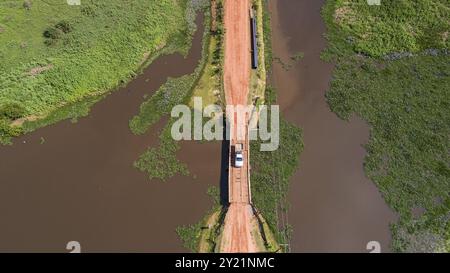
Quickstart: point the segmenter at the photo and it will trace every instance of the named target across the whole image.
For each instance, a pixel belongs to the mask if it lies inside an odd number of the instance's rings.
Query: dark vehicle
[[[251,39],[252,59],[252,69],[257,69],[258,67],[258,54],[257,35],[257,20],[255,14],[256,13],[252,10],[250,11],[250,15],[251,21],[250,19],[251,35]]]

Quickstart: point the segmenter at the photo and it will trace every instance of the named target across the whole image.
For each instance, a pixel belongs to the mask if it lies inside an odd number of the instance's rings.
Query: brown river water
[[[94,106],[89,116],[81,119],[75,124],[65,121],[16,139],[13,146],[0,146],[0,251],[64,252],[68,241],[79,241],[83,252],[113,251],[154,252],[186,251],[175,232],[176,226],[198,222],[213,203],[205,192],[210,185],[219,185],[220,177],[226,175],[221,167],[221,154],[227,154],[220,143],[206,143],[183,142],[178,158],[187,163],[192,174],[188,177],[177,176],[165,182],[150,180],[131,165],[147,147],[157,145],[158,132],[164,124],[163,120],[144,136],[133,136],[128,127],[128,122],[137,112],[145,94],[151,95],[169,78],[191,73],[195,69],[201,54],[201,29],[194,37],[193,46],[187,59],[177,54],[160,57],[125,87],[119,89]],[[389,225],[395,218],[384,202],[376,187],[365,177],[362,166],[365,153],[362,145],[368,141],[369,127],[356,117],[349,122],[341,121],[328,108],[324,96],[329,84],[333,66],[322,62],[319,58],[320,51],[326,46],[323,36],[325,29],[319,13],[323,0],[272,0],[270,6],[272,17],[274,55],[286,60],[299,51],[305,54],[305,58],[287,72],[280,65],[274,64],[273,81],[279,91],[279,102],[286,118],[303,128],[305,149],[301,156],[301,166],[291,181],[289,222],[294,229],[291,245],[292,252],[366,251],[367,242],[375,240],[381,243],[382,251],[386,251],[390,240]],[[46,142],[40,144],[42,136]]]
[[[68,241],[79,241],[82,252],[113,251],[164,252],[185,251],[175,231],[176,226],[198,222],[211,206],[212,200],[206,193],[208,186],[218,184],[220,173],[221,143],[199,144],[193,142],[183,143],[178,157],[188,164],[192,175],[188,177],[175,177],[166,182],[151,181],[131,165],[148,146],[157,145],[158,130],[164,126],[162,121],[145,136],[135,136],[129,131],[128,122],[137,112],[145,94],[151,94],[170,77],[176,77],[193,72],[201,56],[201,28],[195,35],[192,48],[187,59],[178,54],[161,57],[151,64],[144,72],[125,87],[114,92],[94,106],[89,116],[74,124],[66,121],[47,127],[15,140],[13,146],[0,146],[0,251],[67,252],[66,245]],[[41,136],[46,142],[40,145]]]
[[[285,62],[289,62],[290,57],[299,52],[304,52],[304,58],[287,72],[280,64],[275,64],[273,70],[273,82],[277,89],[280,106],[286,118],[303,129],[305,148],[300,158],[300,168],[292,179],[289,200],[291,204],[287,221],[294,227],[291,245],[292,252],[367,252],[366,246],[369,241],[378,241],[381,245],[381,251],[385,252],[389,251],[390,237],[389,224],[395,220],[395,216],[386,205],[375,185],[364,175],[363,162],[366,152],[363,146],[369,139],[369,128],[367,124],[356,117],[347,122],[339,119],[328,107],[324,95],[329,86],[332,75],[333,65],[320,61],[320,53],[327,46],[323,35],[326,29],[320,14],[324,0],[277,0],[269,2],[272,19],[274,57],[279,57]]]

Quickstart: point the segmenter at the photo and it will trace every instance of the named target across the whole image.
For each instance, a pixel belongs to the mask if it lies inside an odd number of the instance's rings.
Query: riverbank
[[[208,9],[208,4],[201,5],[200,16],[203,24],[198,30],[198,35],[202,37],[202,46],[201,57],[193,73],[176,78],[170,78],[149,98],[144,101],[140,106],[139,113],[132,118],[129,123],[130,129],[135,135],[142,135],[146,133],[165,116],[169,115],[173,107],[182,104],[187,105],[198,86],[201,80],[209,70],[211,60],[211,45],[214,41],[211,32],[211,13]],[[134,166],[140,170],[148,174],[149,179],[155,179],[166,180],[178,174],[183,175],[188,175],[189,171],[187,166],[177,158],[176,154],[181,148],[180,142],[174,140],[171,134],[172,123],[176,120],[169,117],[165,127],[161,130],[159,138],[160,142],[157,147],[150,147],[134,162]],[[212,93],[213,89],[208,91]]]
[[[94,101],[101,95],[128,82],[137,75],[142,68],[161,55],[176,52],[186,53],[190,46],[190,39],[195,27],[193,16],[196,8],[191,1],[184,0],[155,2],[138,1],[124,10],[122,2],[114,0],[107,3],[85,3],[80,6],[61,5],[50,1],[29,2],[29,6],[22,6],[21,2],[9,2],[1,4],[4,15],[0,25],[2,31],[0,35],[0,52],[4,58],[0,68],[0,79],[2,91],[0,97],[0,142],[10,144],[10,137],[26,133],[39,126],[44,126],[74,116],[67,112],[67,108],[85,113],[90,104],[85,101]],[[26,22],[26,18],[33,18],[33,23]],[[15,113],[10,113],[9,109],[15,109]],[[35,125],[21,125],[28,122]]]
[[[133,167],[133,162],[149,147],[155,147],[159,144],[158,132],[165,127],[164,119],[142,136],[133,135],[129,127],[129,120],[138,113],[139,107],[146,97],[151,97],[169,78],[177,78],[193,73],[201,58],[203,33],[195,32],[187,57],[177,53],[160,57],[155,60],[130,82],[92,106],[88,116],[79,119],[77,123],[62,121],[13,139],[14,145],[0,146],[1,175],[0,194],[0,211],[5,222],[0,228],[1,251],[30,252],[66,252],[65,247],[68,241],[79,241],[84,252],[186,252],[175,232],[176,227],[186,223],[191,223],[201,218],[212,203],[205,193],[220,174],[220,143],[206,143],[182,142],[177,157],[188,166],[192,176],[185,177],[175,176],[167,179],[167,184],[149,180],[146,175]],[[202,28],[202,17],[198,16],[196,21],[198,29]],[[168,196],[178,202],[167,202]]]
[[[328,46],[325,39],[326,29],[321,13],[325,1],[321,0],[310,1],[306,0],[279,0],[270,2],[273,49],[273,56],[283,62],[276,61],[273,65],[272,83],[277,89],[278,103],[285,119],[302,129],[304,148],[300,156],[300,165],[289,181],[290,185],[288,195],[289,209],[284,220],[290,227],[291,237],[289,246],[292,252],[367,252],[366,246],[369,241],[379,241],[383,252],[388,251],[390,242],[389,226],[395,219],[395,214],[389,209],[375,185],[365,175],[363,167],[366,152],[363,146],[369,141],[370,127],[356,116],[347,121],[342,120],[333,113],[327,103],[325,95],[329,88],[334,66],[321,60],[321,53]],[[296,62],[291,59],[302,52],[303,58]]]
[[[450,15],[450,6],[439,1],[425,0],[410,2],[384,1],[379,7],[363,5],[358,1],[343,2],[328,0],[322,13],[328,28],[327,34],[329,45],[322,57],[337,63],[327,100],[331,109],[343,119],[348,120],[354,113],[368,122],[371,128],[370,140],[366,147],[368,154],[365,159],[364,168],[367,175],[377,186],[389,206],[398,213],[399,219],[392,227],[393,240],[390,247],[397,252],[450,252],[450,222],[448,217],[450,210],[450,197],[448,193],[450,177],[450,158],[448,152],[450,148],[450,115],[448,109],[448,99],[450,95],[450,65],[448,32],[450,25],[447,19]]]

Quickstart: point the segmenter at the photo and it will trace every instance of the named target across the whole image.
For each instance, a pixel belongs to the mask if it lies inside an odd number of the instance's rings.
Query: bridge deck
[[[229,175],[228,179],[229,191],[229,203],[240,203],[251,204],[250,174],[250,169],[249,165],[250,159],[250,150],[248,138],[248,134],[247,133],[244,141],[232,140],[230,141],[229,154]],[[235,167],[235,161],[234,163],[235,153],[235,148],[238,143],[243,145],[243,155],[244,163],[243,167],[239,168]]]

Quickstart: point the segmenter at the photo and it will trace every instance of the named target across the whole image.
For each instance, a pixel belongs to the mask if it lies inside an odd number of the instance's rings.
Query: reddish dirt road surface
[[[247,99],[249,86],[251,62],[250,33],[250,13],[249,15],[250,5],[249,0],[225,0],[224,7],[225,13],[224,17],[225,33],[225,53],[224,76],[224,82],[227,104],[232,105],[247,105]]]
[[[248,142],[246,138],[247,122],[247,117],[239,121],[235,114],[227,119],[233,121],[231,136],[231,149],[230,157],[233,158],[235,144],[240,143],[244,144],[244,149],[243,153],[244,161],[244,166],[240,168],[234,168],[234,160],[230,160],[229,173],[229,198],[230,205],[225,220],[220,249],[223,252],[256,252],[257,248],[252,233],[252,220],[254,217],[251,204],[249,188],[249,160]],[[227,104],[236,106],[239,105],[246,106],[249,88],[251,62],[250,33],[250,16],[249,12],[251,7],[249,0],[225,0],[224,8],[225,12],[224,20],[225,30],[225,53],[224,76],[224,84]],[[245,132],[243,133],[238,136],[238,132]]]

